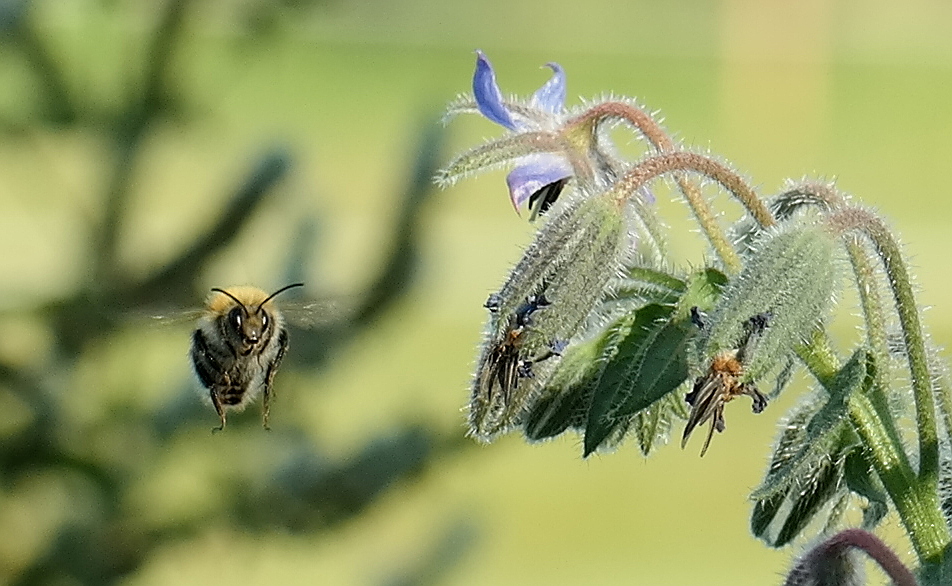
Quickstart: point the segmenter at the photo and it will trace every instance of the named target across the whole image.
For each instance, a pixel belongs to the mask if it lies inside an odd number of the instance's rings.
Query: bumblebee
[[[263,393],[263,427],[268,430],[270,404],[273,397],[273,379],[288,347],[288,335],[283,316],[272,301],[279,294],[289,289],[303,286],[303,283],[294,283],[269,294],[258,288],[247,286],[237,286],[226,289],[214,288],[206,301],[205,310],[193,334],[190,354],[196,375],[208,391],[211,402],[220,418],[220,426],[213,431],[221,431],[226,423],[226,411],[241,411]]]

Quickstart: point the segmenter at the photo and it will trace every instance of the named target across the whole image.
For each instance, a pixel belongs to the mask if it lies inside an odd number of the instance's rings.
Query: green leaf
[[[693,306],[702,311],[709,311],[714,307],[728,281],[727,275],[714,268],[706,268],[694,274],[687,280],[685,293],[678,302],[678,316],[686,318],[690,317],[690,311]]]
[[[613,356],[609,358],[593,395],[585,430],[584,456],[591,454],[618,430],[629,424],[634,415],[649,407],[684,383],[688,376],[687,347],[697,328],[690,320],[690,309],[697,306],[703,311],[713,306],[727,278],[715,269],[706,269],[695,274],[688,281],[684,293],[676,305],[649,304],[637,310],[627,336],[621,342]],[[653,440],[642,444],[643,451],[653,445]],[[639,429],[648,421],[640,421]],[[664,415],[660,409],[658,415]]]
[[[775,451],[775,455],[766,477],[760,487],[753,492],[752,498],[762,499],[802,481],[806,477],[824,461],[841,457],[859,443],[850,425],[847,410],[847,399],[853,391],[861,391],[867,380],[867,365],[868,353],[860,348],[833,379],[827,388],[829,396],[825,404],[810,415],[808,410],[802,410],[789,421]]]
[[[853,392],[864,392],[873,379],[868,374],[872,367],[870,354],[864,349],[858,349],[826,387],[828,395],[824,403],[818,395],[809,398],[790,415],[777,444],[767,475],[763,483],[752,495],[756,501],[751,519],[751,532],[774,547],[781,547],[797,537],[823,507],[838,495],[842,496],[830,516],[840,515],[845,504],[844,487],[867,498],[870,504],[866,511],[865,521],[874,524],[880,520],[884,510],[886,496],[876,478],[870,475],[870,467],[860,449],[858,439],[849,422],[846,403]],[[770,526],[781,526],[775,536],[771,534]]]
[[[593,396],[585,432],[584,445],[584,455],[588,457],[620,425],[627,421],[627,417],[644,408],[675,388],[687,378],[687,366],[683,350],[679,354],[677,348],[679,340],[683,341],[686,328],[671,328],[669,320],[674,311],[675,307],[650,304],[638,310],[629,334],[620,345],[616,355],[607,365]],[[662,346],[666,349],[664,353],[654,352]]]
[[[685,281],[663,272],[644,267],[629,268],[628,274],[615,289],[615,296],[619,298],[640,298],[649,303],[674,304],[681,298],[687,287]]]
[[[752,513],[750,527],[753,535],[766,541],[769,541],[766,534],[771,523],[786,500],[786,493],[779,492],[766,498],[757,500]]]
[[[842,474],[842,463],[828,462],[819,471],[814,480],[798,495],[777,536],[770,544],[774,547],[782,547],[794,539],[803,530],[826,503],[834,497],[840,486]]]
[[[648,456],[656,444],[665,442],[670,433],[672,422],[674,418],[680,415],[679,408],[684,402],[679,397],[672,393],[667,395],[648,408],[641,411],[633,416],[630,427],[644,456]]]
[[[853,450],[847,457],[844,469],[844,479],[848,488],[853,492],[867,499],[867,505],[864,510],[862,528],[870,530],[874,528],[888,512],[888,496],[880,480],[873,471],[872,466],[863,450]]]
[[[567,349],[558,366],[547,382],[538,399],[531,405],[522,425],[525,436],[531,440],[540,440],[554,437],[569,429],[583,426],[592,395],[605,366],[605,357],[613,356],[619,344],[629,333],[633,320],[633,314],[619,317],[596,336],[584,342],[572,345]]]

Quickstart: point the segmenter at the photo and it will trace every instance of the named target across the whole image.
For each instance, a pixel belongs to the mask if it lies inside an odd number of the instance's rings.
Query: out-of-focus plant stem
[[[117,124],[114,149],[115,165],[105,193],[105,210],[99,227],[94,257],[96,261],[92,275],[94,283],[111,283],[117,276],[116,263],[118,240],[122,232],[131,179],[149,126],[160,115],[167,99],[168,70],[189,0],[168,0],[166,6],[147,53],[149,59],[145,68],[141,93],[131,98],[124,112],[120,114]]]

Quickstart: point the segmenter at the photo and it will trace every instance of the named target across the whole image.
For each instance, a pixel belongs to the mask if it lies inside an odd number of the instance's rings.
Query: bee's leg
[[[218,385],[213,385],[210,389],[210,397],[214,407],[220,418],[220,426],[211,430],[215,433],[223,430],[226,423],[226,416],[219,394],[219,389],[222,388]]]
[[[262,423],[264,428],[270,431],[269,423],[270,405],[273,395],[273,380],[279,366],[287,350],[289,337],[286,330],[282,330],[278,340],[279,347],[274,359],[269,365],[266,374],[263,395],[263,406]]]

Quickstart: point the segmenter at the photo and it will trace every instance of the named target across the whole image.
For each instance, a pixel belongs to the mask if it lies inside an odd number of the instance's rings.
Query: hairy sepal
[[[627,238],[624,211],[608,198],[596,196],[577,199],[542,228],[497,295],[498,307],[492,314],[476,371],[470,409],[470,432],[477,439],[487,441],[517,425],[561,359],[558,355],[532,365],[532,377],[519,378],[507,398],[492,390],[488,374],[493,350],[509,334],[512,317],[530,297],[544,295],[549,304],[532,314],[531,323],[520,336],[520,353],[528,358],[544,355],[557,345],[566,343],[579,336],[586,320],[606,294],[611,279],[617,277],[624,261]]]
[[[818,225],[784,225],[766,232],[757,241],[756,248],[741,273],[728,284],[691,356],[693,376],[701,376],[716,355],[737,350],[747,341],[747,347],[744,353],[742,383],[752,383],[761,379],[792,352],[797,345],[808,339],[811,332],[821,324],[834,300],[834,292],[839,276],[835,239],[828,231]],[[765,318],[766,327],[748,340],[746,334],[751,319],[758,316]]]

